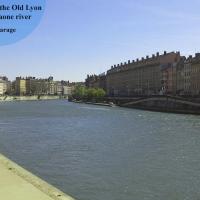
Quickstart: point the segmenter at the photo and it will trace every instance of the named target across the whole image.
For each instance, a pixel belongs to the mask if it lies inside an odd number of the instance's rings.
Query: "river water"
[[[79,200],[173,200],[198,200],[200,197],[200,116],[172,114],[144,111],[131,109],[104,107],[89,105],[68,103],[67,101],[36,101],[34,102],[12,102],[0,103],[0,152],[7,156],[13,160],[38,176]]]

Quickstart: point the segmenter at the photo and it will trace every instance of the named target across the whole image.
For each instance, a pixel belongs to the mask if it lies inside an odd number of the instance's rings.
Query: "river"
[[[105,107],[90,105],[69,103],[66,101],[51,101],[11,102],[0,103],[0,152],[32,172],[38,176],[79,200],[175,200],[196,200],[200,198],[200,116],[162,113],[122,108]]]

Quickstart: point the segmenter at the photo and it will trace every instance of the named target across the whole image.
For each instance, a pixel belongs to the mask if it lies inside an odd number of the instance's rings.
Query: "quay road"
[[[29,172],[19,166],[2,155],[0,153],[0,199],[5,200],[74,200],[74,199],[55,188]]]

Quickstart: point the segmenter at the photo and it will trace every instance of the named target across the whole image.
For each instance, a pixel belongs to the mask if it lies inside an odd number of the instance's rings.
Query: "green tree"
[[[106,92],[102,89],[101,88],[97,88],[96,91],[96,96],[97,98],[101,98],[105,96],[106,94]]]
[[[81,86],[79,85],[77,86],[76,86],[74,91],[73,93],[73,97],[79,99],[81,99],[86,98],[90,100],[93,99],[98,99],[103,97],[107,94],[106,93],[103,89],[99,88],[86,88],[85,86]]]
[[[94,98],[98,99],[103,97],[107,94],[106,93],[103,89],[99,88],[91,88],[87,89],[87,97],[90,99],[96,99]]]
[[[87,91],[87,97],[90,99],[95,97],[96,89],[92,88],[88,88]]]
[[[77,85],[75,88],[74,93],[73,91],[73,96],[76,98],[82,98],[86,96],[87,96],[87,89],[83,86]]]

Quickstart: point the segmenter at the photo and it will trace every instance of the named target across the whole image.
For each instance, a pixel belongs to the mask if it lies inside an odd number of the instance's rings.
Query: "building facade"
[[[107,96],[124,96],[147,95],[153,95],[161,93],[166,87],[170,87],[167,91],[175,90],[172,88],[172,84],[174,73],[174,65],[179,62],[180,58],[180,52],[173,52],[169,53],[166,52],[162,55],[156,54],[151,57],[147,56],[146,59],[142,58],[141,60],[137,59],[138,60],[132,62],[128,61],[128,63],[123,63],[116,65],[112,66],[110,70],[107,71]],[[162,71],[162,68],[167,69],[167,70]],[[164,77],[164,82],[162,81]]]
[[[191,67],[190,76],[190,89],[191,95],[196,96],[196,95],[200,95],[200,55],[199,53],[194,56],[196,57],[191,58],[190,56],[191,61],[190,63]]]
[[[192,60],[192,56],[189,57],[189,59],[188,57],[184,63],[184,94],[187,95],[191,95],[191,72]]]
[[[0,76],[0,94],[1,96],[10,94],[11,90],[11,83],[6,76]]]
[[[51,75],[51,77],[44,79],[32,77],[27,77],[25,78],[21,77],[17,77],[15,81],[13,82],[12,86],[15,95],[21,95],[19,96],[28,95],[60,95],[60,96],[64,95],[66,96],[71,94],[76,84],[77,83],[71,83],[68,81],[54,81],[53,77]]]
[[[94,75],[90,76],[88,75],[85,83],[87,87],[102,88],[106,91],[108,96],[127,97],[135,96],[158,95],[169,95],[200,96],[200,53],[196,53],[194,57],[190,56],[187,58],[183,56],[180,56],[180,52],[171,52],[169,53],[165,52],[161,56],[158,52],[156,55],[152,55],[152,57],[146,56],[146,58],[139,59],[115,65],[110,68],[104,76],[100,76]]]
[[[0,79],[0,96],[6,95],[5,94],[7,90],[7,85],[5,81]]]
[[[103,73],[99,75],[92,75],[90,76],[88,75],[85,81],[86,88],[87,87],[96,88],[100,88],[105,90],[106,92],[107,87],[107,83],[106,79],[107,77],[105,73]]]
[[[16,77],[15,85],[15,89],[16,95],[23,96],[23,95],[27,95],[27,88],[26,79],[21,77]]]

